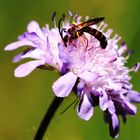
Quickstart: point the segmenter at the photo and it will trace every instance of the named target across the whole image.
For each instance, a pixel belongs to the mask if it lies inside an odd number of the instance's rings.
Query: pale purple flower
[[[106,30],[107,24],[101,22],[99,26],[93,24],[91,27],[96,29],[101,32],[106,36],[108,44],[106,49],[102,49],[99,41],[93,36],[85,32],[84,35],[74,39],[70,42],[66,42],[66,47],[64,42],[61,38],[58,27],[51,28],[50,30],[48,24],[45,28],[41,29],[36,21],[32,21],[27,28],[27,32],[20,36],[18,41],[6,46],[5,50],[13,50],[18,48],[22,46],[30,46],[26,50],[14,57],[13,61],[17,62],[22,59],[27,58],[33,58],[34,60],[23,64],[18,67],[15,71],[15,77],[23,77],[27,75],[32,72],[35,68],[43,66],[50,67],[58,70],[61,75],[53,84],[52,88],[56,96],[60,97],[64,97],[68,96],[71,92],[73,90],[79,98],[80,102],[77,108],[77,113],[80,118],[84,120],[89,120],[92,116],[94,112],[94,107],[98,105],[104,113],[105,121],[109,123],[110,135],[114,138],[118,138],[119,126],[119,120],[118,116],[121,115],[125,124],[126,120],[126,116],[130,115],[132,116],[136,114],[137,108],[131,103],[140,103],[140,94],[132,89],[132,85],[130,82],[131,78],[129,74],[131,72],[137,72],[139,68],[140,64],[138,63],[135,64],[134,68],[129,68],[125,66],[129,55],[124,55],[127,50],[127,46],[123,42],[120,46],[119,43],[120,37],[117,35],[111,37],[113,30],[111,29]],[[62,31],[64,28],[63,36],[69,35],[67,31],[73,24],[69,23],[70,17],[62,21]],[[73,21],[78,25],[81,21],[81,16],[77,15],[73,17]],[[69,16],[72,16],[71,12]]]
[[[106,29],[107,24],[102,22],[99,26],[94,25],[90,27],[96,28],[99,31],[103,32],[107,39],[108,44],[105,50],[100,47],[100,42],[91,35],[87,33],[84,33],[84,36],[81,36],[77,39],[73,39],[72,43],[67,43],[67,47],[65,47],[63,42],[59,43],[59,56],[66,70],[66,74],[62,75],[53,85],[53,90],[57,97],[65,97],[69,95],[74,87],[76,87],[74,90],[80,99],[80,103],[77,109],[78,116],[82,119],[88,120],[92,117],[94,110],[94,106],[99,106],[104,113],[105,119],[109,124],[110,134],[113,138],[117,138],[119,130],[119,120],[118,115],[122,116],[124,122],[126,122],[126,116],[131,114],[131,116],[135,115],[137,110],[135,105],[131,103],[140,103],[140,94],[132,89],[132,85],[129,81],[131,80],[129,73],[133,71],[136,72],[139,68],[139,62],[131,69],[125,66],[125,64],[130,55],[125,56],[125,52],[127,51],[127,47],[124,42],[120,45],[118,45],[118,42],[121,38],[117,35],[111,38],[112,29]],[[80,17],[77,17],[76,24],[80,23]],[[70,27],[65,29],[67,31]]]

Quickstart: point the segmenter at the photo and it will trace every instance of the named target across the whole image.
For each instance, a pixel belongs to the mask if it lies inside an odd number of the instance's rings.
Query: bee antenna
[[[64,31],[67,29],[63,28],[62,31],[60,25],[61,27],[61,23],[63,19],[61,19],[63,18],[59,19],[58,26],[59,33],[63,41],[64,41],[63,34],[62,36],[63,32]]]
[[[63,32],[66,32],[66,28],[62,28],[60,32],[60,35],[63,41],[65,42],[63,36]]]
[[[61,26],[60,28],[62,20],[62,19],[63,18],[59,19],[58,25],[58,29],[61,36],[61,28],[60,30]]]
[[[56,15],[56,11],[54,11],[51,17],[51,20],[54,21]]]

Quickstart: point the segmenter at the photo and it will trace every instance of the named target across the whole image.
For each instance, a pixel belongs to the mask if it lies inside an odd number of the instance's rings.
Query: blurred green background
[[[80,0],[38,0],[0,0],[0,74],[0,140],[32,140],[39,125],[46,111],[54,96],[51,87],[52,83],[57,79],[58,75],[54,72],[36,70],[25,78],[15,78],[13,74],[14,70],[19,64],[15,64],[11,63],[12,57],[20,51],[4,52],[3,49],[6,45],[16,40],[17,36],[24,32],[29,21],[36,20],[40,23],[41,27],[48,23],[52,25],[50,18],[53,11],[57,11],[57,18],[58,20],[65,11],[70,10],[74,13],[78,13],[84,16],[88,15],[91,17],[106,16],[105,22],[108,22],[108,28],[113,28],[115,32],[122,36],[129,48],[134,50],[135,52],[130,58],[127,65],[131,67],[140,59],[140,1],[138,0]],[[111,140],[108,131],[108,125],[105,124],[102,117],[102,111],[98,108],[95,109],[94,115],[90,121],[86,122],[79,119],[73,107],[69,109],[62,115],[59,114],[76,98],[73,94],[66,99],[59,109],[49,127],[48,132],[45,136],[44,140]],[[128,121],[126,125],[124,125],[121,120],[120,136],[117,140],[133,140],[131,139],[139,140],[140,134],[140,105],[138,105],[138,112],[135,117],[128,117]],[[134,89],[140,91],[140,72],[133,74],[132,82],[134,86]]]

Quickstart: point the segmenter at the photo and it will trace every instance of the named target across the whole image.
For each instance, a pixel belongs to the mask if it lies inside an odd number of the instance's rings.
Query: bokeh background
[[[92,17],[104,16],[109,28],[113,28],[115,32],[122,36],[130,49],[134,50],[134,52],[130,58],[127,65],[131,67],[138,61],[140,61],[140,0],[67,0],[0,0],[0,140],[32,140],[39,125],[46,111],[54,96],[51,87],[52,83],[56,80],[58,76],[56,72],[52,72],[39,70],[36,70],[25,78],[15,78],[13,74],[14,70],[19,64],[15,64],[11,63],[12,57],[20,51],[4,52],[3,49],[6,45],[16,40],[17,36],[26,30],[26,25],[33,19],[38,21],[41,27],[47,23],[52,26],[51,18],[52,12],[57,11],[57,20],[61,17],[62,13],[65,13],[68,9],[74,13],[78,13],[84,16],[88,15]],[[103,120],[102,111],[98,108],[95,109],[94,115],[90,121],[86,122],[78,118],[73,106],[62,115],[59,114],[75,99],[74,95],[67,97],[57,112],[49,127],[48,131],[43,140],[111,140],[108,131],[108,125],[105,124]],[[120,136],[117,140],[133,140],[131,139],[139,140],[140,136],[140,105],[138,105],[138,114],[134,117],[128,117],[128,121],[126,125],[123,124],[121,120]],[[133,74],[132,82],[134,86],[133,89],[140,91],[140,72]]]

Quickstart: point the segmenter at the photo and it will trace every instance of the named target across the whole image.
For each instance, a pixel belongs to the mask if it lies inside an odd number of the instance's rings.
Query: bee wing
[[[81,23],[77,25],[79,28],[83,28],[84,27],[93,25],[98,23],[104,20],[104,17],[100,17],[92,19],[91,19],[87,21]]]

